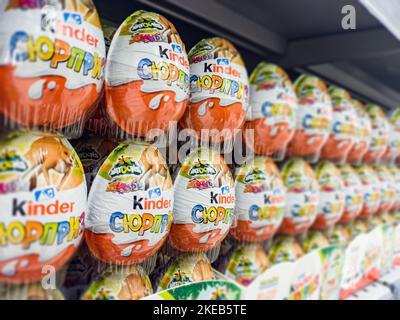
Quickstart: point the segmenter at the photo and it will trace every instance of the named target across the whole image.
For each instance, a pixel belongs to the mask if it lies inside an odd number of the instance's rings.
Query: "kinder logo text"
[[[163,233],[169,230],[171,222],[172,212],[168,212],[167,214],[152,215],[151,213],[135,214],[126,214],[119,212],[115,212],[110,215],[109,225],[111,230],[116,233],[129,233],[131,232],[138,233],[139,236],[143,236],[146,232],[149,233]]]
[[[24,223],[20,221],[12,221],[7,224],[0,221],[0,247],[5,247],[11,245],[22,245],[23,250],[28,250],[32,244],[38,244],[46,247],[54,245],[63,245],[61,244],[72,242],[82,235],[84,228],[84,211],[81,216],[75,217],[71,217],[67,220],[56,222],[43,223],[39,221],[29,220]]]
[[[51,215],[58,215],[73,214],[75,206],[75,202],[61,202],[58,200],[48,203],[37,203],[30,200],[29,201],[23,200],[22,201],[16,198],[12,199],[12,215],[15,216],[23,216],[23,217],[27,216],[31,217]]]
[[[135,195],[134,197],[133,195],[133,210],[155,210],[166,209],[170,208],[172,204],[172,200],[170,199],[166,199],[163,197],[157,200],[149,199],[146,197],[139,197]]]

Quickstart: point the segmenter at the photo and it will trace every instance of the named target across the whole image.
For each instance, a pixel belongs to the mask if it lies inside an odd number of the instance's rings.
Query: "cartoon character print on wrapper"
[[[307,234],[307,235],[303,243],[303,249],[304,253],[308,253],[316,249],[323,248],[329,245],[329,241],[328,240],[322,231],[314,230],[310,230]]]
[[[257,242],[265,240],[272,237],[278,229],[282,221],[284,215],[286,195],[284,186],[277,167],[270,159],[260,156],[253,158],[237,169],[235,181],[235,191],[236,197],[235,210],[235,214],[237,218],[237,225],[231,228],[231,235],[238,240],[250,242]]]
[[[243,132],[244,139],[246,139],[246,133],[248,128],[254,130],[254,150],[256,154],[272,156],[277,159],[282,158],[286,149],[287,145],[292,138],[295,130],[297,105],[297,98],[292,84],[286,72],[276,65],[262,62],[255,68],[250,77],[250,102],[246,121]]]
[[[268,255],[264,251],[262,247],[258,244],[240,244],[234,251],[229,261],[225,274],[227,277],[237,282],[242,285],[247,286],[259,275],[267,269],[270,265]]]
[[[37,281],[43,278],[42,269],[44,265],[51,265],[58,271],[74,254],[82,239],[84,228],[84,221],[87,208],[87,191],[83,168],[77,155],[67,140],[60,135],[35,132],[15,131],[0,137],[0,203],[3,213],[0,223],[0,283],[27,283]]]
[[[205,147],[201,147],[192,151],[185,159],[174,181],[174,217],[169,238],[172,246],[181,251],[192,252],[197,252],[210,250],[221,242],[227,235],[233,220],[233,211],[235,203],[235,197],[234,180],[228,167],[225,163],[223,157],[214,150]]]
[[[310,158],[313,161],[318,159],[321,149],[327,140],[331,129],[332,121],[332,103],[326,86],[324,82],[318,78],[314,76],[304,74],[297,79],[294,85],[296,94],[298,99],[298,106],[296,118],[296,130],[293,138],[288,145],[288,154],[291,156],[298,156]]]
[[[352,101],[354,109],[355,109],[357,118],[356,122],[355,131],[355,141],[347,157],[347,162],[354,164],[360,164],[363,157],[368,150],[371,142],[372,127],[371,126],[371,120],[364,106],[360,101],[353,99]]]
[[[105,61],[105,51],[103,35],[96,9],[90,0],[76,0],[72,1],[60,0],[29,1],[5,0],[1,8],[0,33],[1,42],[0,47],[0,115],[5,117],[4,122],[8,127],[23,126],[35,127],[39,126],[48,129],[57,129],[69,126],[75,123],[80,123],[90,109],[97,101],[103,85],[103,72]]]
[[[273,245],[269,251],[269,259],[272,264],[278,264],[284,262],[294,262],[298,259],[302,257],[304,253],[300,245],[293,236],[282,236],[280,235],[274,239]]]
[[[314,173],[309,164],[299,158],[294,158],[285,162],[285,163],[281,171],[282,178],[286,189],[286,202],[284,218],[279,229],[279,233],[291,235],[300,234],[307,230],[313,223],[316,217],[318,211],[319,195],[319,187]]]
[[[396,108],[392,113],[389,118],[390,133],[389,136],[389,144],[383,157],[385,160],[389,160],[390,162],[394,162],[394,161],[400,154],[400,108]]]
[[[89,249],[95,257],[107,263],[116,264],[133,264],[142,262],[151,256],[161,247],[169,232],[172,219],[173,198],[172,181],[165,161],[158,150],[153,146],[147,143],[137,141],[122,143],[113,150],[101,167],[92,185],[89,195],[89,213],[86,223],[86,239]]]
[[[201,253],[192,253],[188,254],[183,254],[176,258],[167,268],[159,283],[158,291],[166,290],[187,284],[214,279],[214,273],[210,263],[208,259],[205,254]]]
[[[344,187],[340,172],[332,162],[322,161],[317,164],[315,171],[320,188],[320,198],[317,218],[316,219],[313,225],[313,229],[325,229],[333,225],[340,220],[343,213],[345,200],[344,195]]]
[[[330,135],[327,141],[322,148],[321,158],[337,162],[344,162],[356,139],[355,129],[357,120],[356,117],[356,113],[352,103],[350,94],[344,89],[336,87],[329,87],[329,93],[331,97],[333,109],[333,118]]]
[[[202,129],[210,130],[210,134],[205,133],[203,137],[207,139],[213,135],[213,130],[217,133],[221,133],[220,140],[231,138],[234,130],[241,128],[244,122],[249,102],[249,92],[247,72],[243,61],[238,51],[228,40],[220,38],[212,38],[202,40],[195,45],[189,52],[190,69],[190,99],[188,107],[180,122],[183,128],[189,128],[194,130],[199,138]]]
[[[344,210],[342,216],[339,221],[342,223],[347,223],[352,221],[359,216],[363,207],[363,196],[364,188],[360,179],[355,170],[348,163],[343,165],[339,165],[337,166],[340,172],[343,183],[344,201]]]
[[[370,118],[371,122],[372,131],[371,132],[371,140],[370,145],[368,150],[363,157],[363,161],[368,163],[375,162],[381,159],[383,156],[389,143],[390,125],[388,120],[382,109],[378,106],[374,104],[366,104],[366,110]]]
[[[387,213],[391,211],[395,203],[396,190],[394,178],[389,170],[386,165],[379,164],[371,166],[374,169],[379,181],[381,199],[379,208],[377,212],[379,214]]]
[[[327,233],[329,241],[329,244],[332,245],[340,246],[344,248],[345,248],[350,241],[351,237],[350,238],[350,233],[348,229],[345,225],[341,224],[336,224],[333,228],[333,229],[328,231]]]
[[[395,212],[400,210],[400,169],[394,164],[392,164],[387,166],[393,178],[394,182],[394,189],[395,193],[394,202],[391,212]]]
[[[90,284],[85,294],[82,296],[82,300],[138,300],[153,293],[152,285],[148,276],[141,266],[109,266],[99,278]]]
[[[376,173],[371,166],[365,164],[354,167],[362,183],[363,187],[363,208],[359,216],[363,218],[368,217],[375,214],[379,210],[381,198],[381,192],[378,178]]]
[[[145,136],[149,130],[154,129],[166,131],[172,121],[178,121],[184,113],[187,104],[189,93],[189,64],[185,47],[175,27],[164,17],[155,13],[143,11],[136,11],[123,22],[114,35],[108,52],[105,75],[105,89],[107,110],[112,120],[125,134],[132,135]]]

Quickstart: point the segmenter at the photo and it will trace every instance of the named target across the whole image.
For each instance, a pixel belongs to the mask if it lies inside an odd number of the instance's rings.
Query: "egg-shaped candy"
[[[339,246],[344,247],[349,243],[351,238],[350,235],[348,228],[341,224],[336,224],[333,228],[333,229],[328,231],[327,234],[330,246],[331,245],[335,245]]]
[[[249,160],[237,169],[235,181],[235,192],[236,196],[235,213],[237,220],[236,226],[231,229],[232,236],[238,240],[249,242],[257,242],[265,240],[272,237],[278,229],[283,219],[285,207],[285,188],[277,167],[270,159],[260,156],[258,156]]]
[[[314,161],[318,157],[323,146],[326,142],[329,136],[332,122],[332,103],[326,86],[324,82],[318,78],[314,76],[304,74],[297,79],[294,85],[296,94],[298,99],[298,108],[296,118],[296,130],[293,138],[289,143],[287,152],[291,156],[308,157]]]
[[[84,173],[80,160],[69,142],[62,135],[48,133],[16,131],[0,137],[0,206],[3,212],[0,222],[0,243],[1,247],[0,262],[0,283],[27,283],[41,280],[43,276],[43,267],[50,265],[58,270],[70,259],[77,249],[83,236],[85,215],[87,210],[87,191]]]
[[[172,246],[181,251],[190,252],[198,252],[210,250],[217,245],[227,236],[233,220],[233,211],[235,204],[235,197],[234,180],[231,173],[222,156],[216,151],[206,147],[201,147],[192,151],[184,160],[181,166],[178,170],[174,183],[174,213],[173,222],[169,239]]]
[[[355,169],[360,179],[363,186],[363,208],[359,216],[363,218],[376,214],[380,206],[381,198],[381,192],[378,178],[375,171],[370,166],[366,164],[361,164],[363,165],[356,166]]]
[[[185,111],[189,95],[189,64],[184,44],[174,26],[164,17],[156,13],[139,10],[133,13],[123,22],[115,33],[108,51],[105,75],[105,88],[107,112],[113,121],[123,133],[130,135],[146,136],[149,130],[155,129],[166,131],[172,123],[178,121]]]
[[[269,252],[269,259],[272,264],[278,264],[284,262],[293,262],[302,257],[304,253],[300,245],[293,236],[278,236],[274,241]]]
[[[303,243],[303,251],[306,253],[311,252],[311,251],[316,249],[323,248],[329,245],[329,242],[327,238],[324,234],[323,232],[316,230],[310,230],[307,235]]]
[[[340,165],[339,164],[338,168],[340,172],[343,183],[344,201],[344,210],[339,222],[344,223],[353,221],[360,214],[363,207],[363,195],[364,189],[361,181],[358,175],[354,169],[348,164]]]
[[[355,141],[347,157],[347,161],[354,164],[359,164],[365,154],[368,150],[370,145],[372,129],[371,124],[371,120],[364,106],[360,101],[353,99],[352,101],[357,117],[355,129]]]
[[[388,120],[381,107],[374,104],[367,104],[366,109],[371,121],[371,125],[372,129],[371,134],[371,140],[370,145],[368,150],[363,157],[363,161],[370,162],[376,162],[382,158],[389,144],[390,125]]]
[[[389,143],[383,158],[392,162],[394,160],[400,156],[400,109],[398,108],[390,115],[389,119],[390,127],[389,139]]]
[[[158,149],[147,143],[135,141],[120,143],[109,155],[101,166],[93,182],[89,195],[89,213],[86,220],[86,242],[91,252],[97,259],[110,264],[121,264],[128,265],[142,262],[154,254],[164,242],[169,232],[172,219],[173,198],[172,181],[165,161]]]
[[[400,210],[400,169],[394,164],[390,165],[389,164],[388,168],[393,178],[394,182],[394,192],[395,190],[394,204],[392,208],[392,211],[395,212]]]
[[[247,72],[243,61],[239,53],[232,43],[225,39],[216,37],[214,38],[204,39],[197,43],[189,52],[190,70],[190,99],[188,107],[183,117],[180,122],[183,128],[194,129],[198,137],[207,139],[216,134],[220,134],[220,140],[229,140],[234,133],[235,129],[240,129],[244,123],[249,101],[249,88]]]
[[[326,161],[322,161],[315,167],[315,172],[320,188],[320,197],[317,217],[313,225],[313,228],[318,229],[325,229],[333,225],[340,220],[344,209],[344,187],[340,172],[332,162]]]
[[[381,199],[379,208],[377,213],[381,214],[385,213],[390,212],[395,204],[396,189],[394,178],[389,170],[386,165],[380,164],[378,165],[374,165],[372,166],[375,171],[378,178],[381,194]]]
[[[352,103],[350,94],[344,89],[336,87],[330,87],[329,92],[331,97],[333,109],[333,118],[330,135],[321,152],[321,158],[337,162],[344,162],[356,139],[355,130],[357,120],[355,111]]]
[[[307,230],[313,223],[316,217],[318,211],[319,197],[319,187],[314,173],[310,165],[300,158],[294,158],[286,161],[281,171],[282,178],[287,191],[286,196],[286,204],[284,218],[280,227],[279,232],[283,234],[290,234],[288,235],[300,234]]]
[[[284,155],[287,145],[293,136],[296,122],[297,98],[292,84],[286,72],[278,66],[273,64],[262,62],[255,69],[249,78],[250,84],[250,103],[246,121],[243,132],[245,140],[247,129],[254,130],[254,145],[249,148],[253,147],[256,154],[271,156],[275,158],[280,158]]]
[[[0,22],[2,53],[0,57],[0,119],[8,126],[39,127],[47,129],[57,129],[66,127],[76,123],[81,123],[90,109],[97,101],[102,88],[105,57],[105,50],[103,34],[97,12],[91,0],[77,0],[75,1],[4,1],[0,8],[1,16]]]

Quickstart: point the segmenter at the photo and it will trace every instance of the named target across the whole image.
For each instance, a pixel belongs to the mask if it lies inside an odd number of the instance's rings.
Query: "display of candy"
[[[181,285],[214,279],[214,273],[208,258],[202,253],[185,253],[187,254],[182,254],[170,263],[156,281],[159,282],[157,291],[167,290]]]
[[[226,269],[224,273],[227,277],[237,282],[242,285],[247,286],[259,275],[269,267],[269,260],[268,256],[260,245],[256,244],[240,244],[234,251],[230,258]]]
[[[279,236],[276,237],[272,246],[269,252],[269,259],[272,264],[276,264],[284,262],[293,262],[303,256],[303,251],[301,247],[294,237],[290,236]]]
[[[237,218],[236,225],[231,228],[231,235],[238,240],[249,242],[259,242],[271,238],[277,231],[282,221],[284,214],[286,199],[285,188],[277,167],[270,159],[260,156],[258,156],[249,160],[243,165],[237,169],[235,181],[235,193],[236,197],[235,208],[235,214]]]
[[[299,158],[295,158],[286,161],[281,171],[282,179],[287,191],[285,213],[284,218],[280,227],[279,232],[283,234],[293,235],[302,233],[308,229],[313,224],[318,212],[319,196],[319,186],[312,168],[303,160]]]
[[[93,182],[88,199],[89,213],[86,219],[86,239],[89,249],[95,257],[104,262],[112,264],[133,264],[142,262],[157,252],[166,239],[169,232],[172,220],[173,196],[172,181],[165,161],[158,150],[153,146],[147,143],[137,141],[135,142],[125,142],[116,147],[102,164]]]
[[[39,281],[42,277],[42,268],[47,265],[52,265],[57,271],[72,257],[80,243],[83,235],[85,214],[87,210],[87,191],[83,168],[77,155],[68,141],[62,136],[58,134],[22,131],[14,131],[0,137],[0,202],[3,212],[0,222],[0,283],[23,283]]]
[[[344,187],[343,189],[344,195],[344,208],[342,216],[340,219],[340,223],[346,223],[352,221],[359,216],[363,207],[363,197],[364,189],[361,181],[358,175],[354,169],[348,163],[343,165],[337,165],[340,172]]]
[[[185,111],[189,95],[189,64],[185,48],[175,27],[164,17],[155,13],[143,11],[137,11],[124,20],[114,35],[108,53],[105,74],[105,91],[107,112],[113,121],[122,132],[121,135],[135,135],[144,137],[152,129],[164,131],[168,129],[172,122],[179,120]]]
[[[353,146],[356,139],[356,132],[355,132],[357,120],[355,110],[352,103],[350,94],[344,89],[336,87],[330,87],[329,92],[332,101],[333,111],[333,118],[330,135],[321,152],[321,158],[337,162],[343,163],[346,159],[349,152]]]
[[[274,158],[281,159],[285,152],[287,145],[294,135],[296,121],[297,103],[297,98],[292,84],[287,74],[278,65],[260,62],[251,75],[249,80],[250,84],[250,106],[247,115],[247,120],[244,126],[244,136],[245,140],[247,129],[254,130],[254,145],[249,147],[253,147],[256,154],[270,156],[274,156]]]
[[[344,185],[342,180],[340,171],[337,168],[332,162],[322,161],[316,165],[315,172],[318,183],[320,187],[319,201],[318,214],[312,228],[319,229],[325,229],[330,227],[340,220],[344,210],[345,200]]]
[[[80,136],[84,121],[90,110],[97,103],[103,84],[103,71],[105,59],[105,48],[102,30],[96,9],[91,0],[59,1],[30,1],[28,6],[25,1],[5,0],[1,8],[0,30],[2,46],[0,57],[0,120],[3,126],[10,128],[24,127],[48,129],[59,129],[74,126],[68,130],[70,136]]]
[[[234,180],[231,173],[222,156],[217,152],[206,147],[201,147],[194,150],[186,157],[178,171],[174,183],[174,197],[173,222],[169,238],[171,245],[178,250],[188,252],[196,252],[207,251],[218,245],[227,235],[231,226],[233,219],[235,200],[235,195]]]
[[[355,139],[354,143],[348,154],[347,159],[348,162],[354,164],[360,164],[363,157],[368,150],[370,145],[371,139],[372,129],[371,124],[371,120],[364,106],[360,101],[353,99],[352,101],[356,114]]]
[[[390,125],[388,120],[382,109],[378,106],[374,104],[366,104],[366,110],[370,118],[371,122],[372,131],[371,132],[371,140],[370,145],[368,150],[363,157],[363,161],[368,162],[376,162],[382,158],[389,144]]]
[[[249,88],[247,72],[243,61],[239,53],[232,43],[225,39],[214,37],[216,38],[204,39],[197,43],[189,52],[190,70],[190,99],[188,107],[183,117],[180,122],[183,128],[189,128],[194,130],[199,138],[208,138],[213,135],[213,131],[217,133],[223,133],[220,138],[222,140],[231,138],[235,129],[241,128],[244,122],[249,102]]]
[[[321,231],[315,230],[310,230],[307,234],[306,238],[303,242],[303,249],[304,253],[307,253],[312,251],[313,250],[326,247],[330,244],[326,236]]]
[[[138,300],[153,293],[152,285],[148,276],[142,268],[138,266],[110,266],[100,277],[91,283],[86,292],[82,297],[82,300]]]
[[[364,218],[373,215],[378,212],[380,206],[381,198],[381,192],[379,180],[377,176],[375,171],[369,165],[363,164],[362,165],[356,166],[355,169],[360,179],[363,186],[363,208],[359,216]]]
[[[331,245],[335,245],[343,247],[346,247],[349,242],[350,242],[351,238],[349,230],[344,225],[340,224],[336,224],[333,228],[332,230],[328,230],[327,233],[328,238],[330,246]]]
[[[289,156],[299,156],[308,158],[314,161],[318,159],[321,150],[328,138],[331,130],[333,113],[331,99],[328,93],[328,90],[324,82],[315,76],[304,74],[297,79],[295,83],[295,89],[298,99],[298,108],[296,118],[296,130],[293,138],[289,144],[287,152]]]
[[[378,214],[386,213],[392,210],[392,209],[395,204],[395,198],[396,194],[394,178],[389,170],[386,165],[379,164],[381,165],[373,165],[373,168],[375,171],[379,180],[381,199],[379,208],[377,212]]]

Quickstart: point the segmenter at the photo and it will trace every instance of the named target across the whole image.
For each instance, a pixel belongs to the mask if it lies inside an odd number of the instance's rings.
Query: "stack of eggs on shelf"
[[[107,29],[107,59],[102,28],[92,1],[54,1],[48,4],[12,1],[2,7],[5,53],[0,59],[0,117],[4,130],[0,137],[0,201],[5,213],[0,222],[0,244],[4,247],[0,255],[0,297],[39,299],[63,299],[59,290],[47,291],[38,285],[48,264],[60,272],[75,254],[69,270],[91,272],[98,266],[96,277],[67,273],[66,278],[85,281],[82,299],[140,299],[155,292],[194,282],[215,279],[213,267],[241,285],[248,285],[271,265],[295,260],[314,249],[332,244],[345,245],[355,233],[365,230],[367,218],[379,215],[396,214],[400,209],[400,171],[395,163],[400,154],[399,111],[393,113],[389,121],[379,106],[354,100],[346,90],[328,86],[314,75],[301,75],[293,84],[284,70],[271,63],[261,62],[249,77],[240,53],[227,39],[215,38],[201,40],[187,53],[178,32],[172,23],[159,14],[143,11],[134,12],[117,28]],[[160,149],[145,139],[154,130],[166,133],[175,121],[182,130],[188,130],[197,143],[218,136],[219,142],[231,142],[240,128],[245,145],[255,153],[240,164],[228,165],[217,146],[204,144],[191,148],[177,165],[168,164]],[[77,20],[86,41],[75,38]],[[73,142],[75,150],[67,139],[79,139],[84,129],[87,136]],[[16,17],[21,21],[17,29],[11,21]]]

